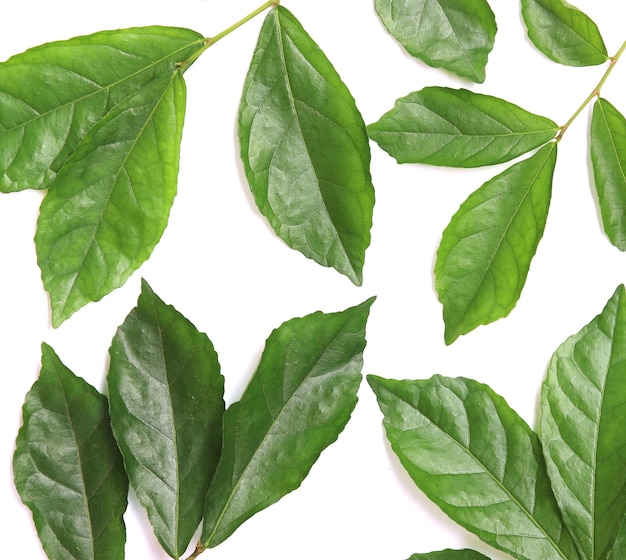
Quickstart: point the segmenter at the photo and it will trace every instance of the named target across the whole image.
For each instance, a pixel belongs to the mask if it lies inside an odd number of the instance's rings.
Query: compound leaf
[[[178,558],[184,553],[202,518],[206,494],[220,454],[222,421],[224,406],[223,396],[224,384],[216,353],[210,340],[171,306],[165,304],[144,281],[137,306],[128,316],[115,335],[110,350],[111,363],[108,378],[112,427],[122,453],[131,484],[147,513],[158,540],[170,556]]]
[[[626,366],[626,294],[622,284],[600,314],[577,334],[569,338],[553,355],[541,393],[541,438],[553,489],[566,523],[585,559],[598,560],[606,558],[618,534],[620,523],[626,512]]]
[[[389,33],[395,37],[411,55],[436,68],[443,68],[460,76],[481,83],[485,80],[485,72],[488,56],[493,48],[497,27],[494,15],[487,0],[375,0],[375,9]]]
[[[614,106],[605,99],[599,98],[594,105],[591,127],[591,155],[595,184],[599,200],[602,219],[605,232],[613,244],[622,251],[626,251],[626,119]]]
[[[23,425],[18,434],[13,462],[15,484],[22,501],[31,509],[41,543],[49,560],[123,560],[126,535],[123,516],[127,504],[128,482],[119,452],[111,431],[106,398],[64,366],[51,348],[44,344],[42,348],[42,366],[39,378],[27,395],[23,408]]]
[[[39,189],[47,188],[67,159],[92,127],[119,103],[148,84],[157,76],[165,72],[177,72],[176,63],[183,61],[202,47],[204,40],[198,33],[185,29],[153,26],[101,32],[68,40],[44,44],[14,56],[0,65],[0,191],[9,192],[30,188]]]
[[[215,547],[226,539],[246,520],[299,486],[323,450],[336,440],[348,421],[357,401],[356,394],[361,381],[362,355],[365,345],[365,326],[373,298],[357,306],[338,313],[326,314],[318,312],[288,321],[272,332],[266,343],[258,368],[240,400],[229,407],[224,416],[224,441],[220,461],[208,493],[201,541],[204,547]]]
[[[239,136],[242,160],[247,178],[258,208],[278,235],[290,246],[322,265],[332,267],[348,277],[357,285],[361,284],[364,255],[370,241],[374,195],[369,169],[370,153],[365,125],[350,93],[326,57],[290,12],[280,5],[271,10],[265,19],[246,79],[239,111]]]
[[[557,124],[551,120],[531,113],[507,101],[487,95],[474,93],[464,89],[456,90],[443,87],[428,87],[396,101],[394,108],[381,117],[379,121],[368,126],[368,132],[371,138],[400,163],[420,163],[456,167],[476,167],[505,162],[536,148],[554,138],[559,129]]]
[[[414,554],[407,560],[489,560],[487,557],[480,553],[470,549],[456,550],[446,549],[446,550],[427,553],[420,553]]]
[[[473,380],[435,376],[428,380],[392,380],[369,375],[367,380],[376,395],[384,417],[384,426],[393,450],[417,486],[453,520],[475,534],[485,542],[520,559],[531,560],[550,559],[575,560],[579,557],[572,539],[561,518],[556,501],[552,493],[538,437],[506,403],[488,387]]]
[[[443,233],[435,264],[436,287],[443,309],[445,328],[445,340],[448,344],[482,324],[487,324],[505,316],[513,309],[521,293],[531,262],[544,231],[550,202],[552,181],[557,151],[556,144],[552,142],[524,161],[515,164],[483,185],[468,197],[453,217]]]
[[[529,39],[541,52],[555,62],[570,66],[586,66],[602,64],[608,57],[604,42],[596,24],[585,14],[577,8],[562,0],[521,0],[522,12],[523,19],[528,31]]]
[[[151,82],[116,106],[86,135],[54,180],[41,206],[36,236],[37,254],[44,284],[50,295],[53,325],[57,326],[87,303],[98,300],[124,283],[133,272],[148,258],[164,231],[176,192],[180,145],[185,106],[185,85],[180,71],[162,73]]]

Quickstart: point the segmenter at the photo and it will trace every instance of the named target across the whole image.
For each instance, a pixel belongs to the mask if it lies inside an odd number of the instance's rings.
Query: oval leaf
[[[51,348],[44,344],[42,348],[42,366],[39,378],[27,395],[23,409],[23,425],[18,434],[13,462],[15,485],[22,500],[32,511],[35,524],[43,547],[49,560],[123,560],[126,535],[123,516],[127,504],[128,482],[119,452],[111,431],[106,398],[64,366]]]
[[[601,314],[579,332],[561,345],[552,358],[541,394],[541,437],[552,486],[565,521],[584,558],[591,560],[606,558],[617,536],[622,518],[626,513],[626,364],[626,296],[623,284],[617,290]]]
[[[32,188],[38,189],[47,188],[69,156],[91,128],[111,109],[165,71],[176,72],[176,63],[185,60],[203,46],[204,40],[198,33],[185,29],[153,26],[149,27],[100,32],[90,35],[42,45],[15,56],[0,65],[0,191],[9,192]]]
[[[493,47],[497,28],[494,14],[486,0],[375,0],[375,9],[389,33],[395,37],[411,55],[436,68],[443,68],[460,76],[481,83],[485,80],[485,72],[488,56]]]
[[[612,244],[622,251],[626,251],[626,118],[611,104],[607,100],[599,98],[594,105],[591,127],[591,154],[595,185],[598,195],[604,229]]]
[[[216,353],[210,340],[172,307],[163,303],[144,281],[137,306],[128,316],[115,335],[110,351],[111,362],[108,378],[112,427],[122,453],[131,484],[147,513],[158,540],[170,556],[178,558],[184,553],[202,518],[206,493],[220,456],[224,384]]]
[[[259,210],[268,220],[274,230],[288,245],[324,266],[330,266],[347,276],[357,285],[361,284],[365,251],[369,244],[374,200],[374,193],[369,170],[370,154],[365,125],[350,93],[326,57],[289,11],[277,5],[266,17],[245,83],[239,113],[239,136],[242,160],[249,184]]]
[[[457,167],[477,167],[505,162],[536,148],[554,138],[559,129],[558,125],[551,120],[528,112],[513,104],[498,98],[462,89],[458,90],[442,87],[429,87],[397,100],[393,109],[382,116],[378,122],[368,126],[368,132],[371,138],[400,163],[423,163],[435,165]]]
[[[358,306],[339,313],[325,314],[319,312],[286,322],[272,333],[268,339],[257,370],[239,402],[230,406],[224,417],[224,441],[219,465],[208,493],[201,541],[204,547],[215,547],[226,539],[246,520],[299,486],[323,450],[336,440],[348,421],[357,401],[356,394],[361,381],[362,355],[365,345],[365,326],[373,298]]]
[[[532,560],[547,559],[575,560],[579,557],[569,533],[563,524],[550,485],[537,436],[519,416],[497,395],[488,387],[473,380],[435,376],[429,380],[401,381],[368,376],[368,381],[374,392],[384,416],[384,426],[393,450],[417,486],[451,518],[487,543],[520,559]]]
[[[523,19],[528,31],[529,38],[536,48],[552,60],[559,63],[570,66],[586,66],[602,64],[608,59],[606,48],[604,42],[596,24],[585,14],[578,9],[563,0],[521,0]]]
[[[446,549],[446,550],[434,552],[413,554],[408,560],[489,560],[487,557],[480,553],[470,549],[454,550]]]
[[[487,324],[508,315],[519,299],[531,262],[544,231],[550,202],[552,181],[557,152],[556,143],[550,143],[528,159],[515,164],[480,187],[463,203],[443,233],[435,264],[436,287],[443,309],[445,328],[445,340],[448,344],[482,324]]]
[[[36,237],[37,255],[44,285],[50,296],[52,311],[52,323],[56,327],[87,303],[98,300],[123,284],[134,271],[148,258],[167,225],[170,209],[176,193],[180,146],[185,106],[185,83],[179,71],[165,73],[117,106],[89,132],[56,177],[41,206]]]

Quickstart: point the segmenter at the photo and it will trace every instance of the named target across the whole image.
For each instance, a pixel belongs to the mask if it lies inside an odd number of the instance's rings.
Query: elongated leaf
[[[497,395],[488,387],[473,380],[435,376],[428,380],[392,380],[368,375],[368,382],[376,395],[383,414],[386,433],[393,450],[417,486],[451,518],[489,544],[520,559],[532,560],[549,559],[576,560],[579,556],[569,533],[563,524],[549,481],[537,436],[519,416]]]
[[[18,434],[13,462],[15,484],[22,501],[31,509],[41,543],[49,560],[123,560],[126,535],[123,516],[127,504],[128,482],[119,452],[111,431],[106,398],[64,366],[51,348],[44,344],[42,348],[42,366],[39,378],[27,395],[23,409],[23,425]]]
[[[569,66],[586,66],[602,64],[608,59],[606,48],[604,42],[596,24],[585,14],[577,8],[562,0],[521,0],[523,20],[527,28],[529,38],[538,50],[554,61]]]
[[[396,101],[394,108],[381,117],[379,121],[367,127],[371,138],[400,163],[424,163],[436,165],[458,167],[478,167],[508,161],[553,139],[560,128],[551,120],[528,112],[513,104],[498,98],[461,89],[457,90],[441,87],[428,87]]]
[[[460,76],[481,83],[485,80],[485,72],[488,56],[493,48],[497,27],[494,15],[487,0],[375,0],[375,8],[385,27],[403,46],[411,55],[418,58],[432,67],[443,68]]]
[[[154,26],[101,32],[95,34],[42,45],[15,56],[0,65],[0,191],[7,192],[31,188],[40,189],[48,187],[69,156],[91,128],[116,105],[145,86],[163,72],[177,72],[176,63],[185,60],[204,45],[202,37],[195,32],[185,29]]]
[[[541,393],[542,427],[541,437],[552,486],[566,523],[585,559],[602,560],[606,558],[617,536],[620,523],[626,511],[626,293],[622,284],[617,290],[601,314],[579,332],[561,345],[552,358]]]
[[[229,407],[224,417],[224,440],[220,462],[208,493],[201,541],[204,547],[215,547],[226,539],[246,520],[299,486],[323,450],[335,441],[345,426],[356,404],[356,395],[361,379],[362,355],[365,345],[365,326],[373,298],[358,306],[333,314],[314,313],[305,317],[290,320],[274,331],[268,339],[258,368],[240,400]]]
[[[144,281],[138,304],[117,331],[110,350],[111,362],[108,378],[112,424],[131,483],[141,503],[146,509],[158,540],[171,557],[178,558],[183,554],[201,520],[206,494],[220,455],[224,385],[216,353],[210,340],[172,307],[163,303]]]
[[[598,195],[604,229],[611,242],[622,251],[626,251],[626,118],[611,104],[607,100],[599,98],[594,105],[591,127],[591,154],[595,183]]]
[[[471,194],[453,217],[444,232],[437,254],[435,269],[436,287],[443,309],[445,327],[445,340],[448,344],[482,324],[487,324],[505,316],[513,309],[521,293],[531,262],[543,233],[548,213],[557,149],[555,143],[551,143],[527,159],[513,165]]]
[[[434,552],[413,554],[408,560],[489,560],[487,557],[480,553],[470,549],[454,550],[446,549],[446,550]]]
[[[44,285],[50,295],[53,325],[57,326],[87,303],[98,300],[124,283],[133,272],[148,258],[164,231],[176,191],[180,145],[185,105],[185,84],[180,72],[165,72],[116,107],[89,132],[52,183],[50,190],[42,203],[35,240]]]
[[[365,251],[370,241],[374,195],[369,169],[370,153],[365,125],[350,93],[326,57],[289,11],[277,5],[266,17],[245,83],[239,113],[239,135],[242,159],[248,181],[258,207],[277,234],[292,248],[323,265],[333,267],[360,286]]]

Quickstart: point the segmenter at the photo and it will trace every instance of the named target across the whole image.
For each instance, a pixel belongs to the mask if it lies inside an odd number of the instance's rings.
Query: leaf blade
[[[604,230],[613,245],[622,251],[626,251],[626,118],[610,103],[606,99],[598,98],[594,105],[591,126],[591,155],[594,178],[594,182],[598,196]]]
[[[607,304],[602,313],[558,348],[551,360],[541,394],[542,419],[541,423],[543,448],[552,485],[565,521],[585,558],[592,559],[606,558],[618,534],[620,522],[626,513],[626,434],[624,430],[626,423],[626,296],[622,284]]]
[[[230,406],[224,417],[224,442],[219,465],[207,497],[201,541],[204,547],[215,547],[226,539],[246,520],[299,486],[323,450],[336,440],[348,421],[357,400],[356,395],[361,381],[362,353],[365,346],[365,325],[373,298],[358,306],[339,313],[325,314],[319,312],[286,322],[269,336],[257,370],[240,401]]]
[[[44,344],[42,348],[42,366],[39,378],[27,395],[23,410],[23,425],[18,434],[13,462],[15,484],[22,500],[31,510],[43,548],[50,559],[101,560],[123,560],[126,535],[123,517],[126,506],[128,484],[121,458],[110,429],[106,398],[64,366],[51,348]]]
[[[138,304],[117,331],[110,349],[111,362],[108,378],[113,431],[123,456],[131,484],[147,513],[159,542],[171,557],[178,558],[183,554],[201,521],[206,493],[220,455],[224,383],[216,353],[210,340],[171,306],[165,304],[144,281]]]
[[[456,550],[447,549],[445,550],[427,553],[420,553],[414,554],[407,560],[489,560],[486,556],[476,551],[470,549]]]
[[[365,125],[350,93],[327,58],[291,13],[281,6],[276,6],[265,19],[246,79],[239,111],[238,124],[241,157],[249,184],[257,206],[276,233],[287,245],[324,266],[332,267],[360,286],[366,249],[370,241],[374,195],[369,169],[370,155]]]
[[[448,344],[482,324],[487,324],[508,315],[519,299],[531,262],[544,231],[550,202],[552,178],[556,161],[557,149],[555,143],[550,143],[525,160],[515,164],[483,185],[463,203],[444,231],[438,251],[435,268],[436,288],[442,305],[445,325],[445,340]]]

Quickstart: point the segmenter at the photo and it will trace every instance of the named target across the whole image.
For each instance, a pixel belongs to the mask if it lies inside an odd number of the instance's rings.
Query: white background
[[[47,295],[42,287],[33,241],[41,192],[0,195],[0,371],[0,502],[3,514],[1,547],[4,558],[44,559],[29,512],[21,503],[13,487],[11,463],[24,396],[38,376],[41,341],[51,344],[67,366],[102,391],[106,390],[107,349],[116,329],[136,302],[143,276],[162,299],[172,304],[213,340],[226,378],[226,402],[237,400],[254,369],[268,333],[284,321],[316,310],[339,311],[377,294],[368,325],[364,372],[397,378],[426,378],[436,373],[476,378],[500,393],[532,426],[536,426],[538,393],[552,351],[600,312],[618,285],[626,280],[626,256],[610,245],[600,227],[598,210],[590,179],[588,140],[589,110],[585,110],[560,143],[549,221],[518,305],[508,318],[480,328],[446,348],[432,270],[441,233],[462,200],[503,167],[464,171],[398,164],[372,142],[372,173],[377,195],[371,245],[366,254],[363,287],[285,247],[255,210],[239,161],[235,122],[241,89],[262,21],[262,15],[215,45],[187,72],[188,100],[178,193],[166,232],[150,259],[123,287],[96,304],[90,304],[57,329],[51,329]],[[217,560],[238,558],[404,560],[416,552],[472,546],[495,559],[506,558],[451,522],[417,490],[390,451],[383,434],[380,411],[365,381],[353,417],[338,441],[323,454],[300,489],[246,522],[227,542],[202,555]],[[395,99],[432,84],[466,88],[502,97],[563,124],[592,90],[606,67],[568,68],[548,61],[528,43],[515,0],[491,0],[499,28],[484,84],[475,85],[430,68],[406,55],[377,19],[371,0],[282,0],[329,57],[354,96],[367,124],[375,121],[392,106]],[[83,2],[22,0],[5,9],[0,24],[0,61],[40,43],[108,29],[157,24],[188,27],[213,36],[259,6],[262,0],[227,2],[208,0]],[[625,39],[626,6],[622,0],[576,0],[576,4],[596,21],[612,55]],[[125,517],[128,529],[127,558],[165,559],[134,496]],[[604,88],[603,95],[626,113],[626,63],[623,59]]]

